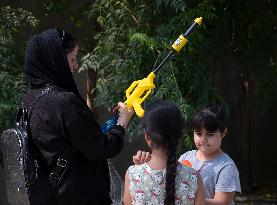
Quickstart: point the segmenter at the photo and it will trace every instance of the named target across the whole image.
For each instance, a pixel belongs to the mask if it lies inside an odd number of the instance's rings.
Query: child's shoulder
[[[232,159],[228,154],[225,153],[219,157],[218,158],[219,161],[221,161],[221,163],[233,165],[235,165],[235,163]]]
[[[127,171],[132,174],[133,173],[140,173],[157,174],[155,173],[166,171],[164,170],[156,170],[151,168],[147,163],[144,163],[140,165],[133,165],[129,167]]]
[[[132,172],[141,170],[145,169],[145,162],[144,164],[138,165],[132,165],[128,168],[128,172]]]
[[[180,158],[182,157],[183,158],[187,158],[190,157],[188,158],[193,157],[197,154],[196,153],[197,150],[192,150],[188,151],[181,155]]]
[[[225,170],[225,172],[236,172],[237,170],[237,168],[235,162],[231,159],[232,158],[227,155],[229,154],[224,153],[224,154],[214,160],[211,161],[211,162],[213,165],[214,169],[218,171],[218,172],[222,172],[220,171]]]
[[[188,151],[183,154],[179,157],[179,160],[178,160],[181,164],[186,165],[190,167],[192,166],[191,163],[193,163],[196,159],[196,151],[198,150],[190,150],[192,151]],[[189,162],[189,164],[185,163],[188,162]]]

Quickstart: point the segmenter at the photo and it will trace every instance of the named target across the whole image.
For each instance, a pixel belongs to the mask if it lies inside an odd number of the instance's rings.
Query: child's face
[[[197,148],[205,155],[210,155],[219,150],[221,146],[221,142],[223,137],[222,133],[218,130],[214,132],[207,132],[206,128],[201,130],[194,130],[194,141]]]

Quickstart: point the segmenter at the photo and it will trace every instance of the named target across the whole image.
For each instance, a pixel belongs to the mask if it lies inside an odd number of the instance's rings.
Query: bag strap
[[[68,165],[68,159],[70,155],[70,148],[66,148],[61,154],[56,163],[52,171],[48,177],[48,180],[54,189],[55,189],[59,179],[65,169]],[[34,105],[40,100],[42,96],[49,94],[54,89],[51,87],[46,87],[46,88],[41,91],[41,92],[35,99],[31,104],[29,107],[29,112],[28,119],[30,119]],[[24,109],[26,108],[23,108],[23,117],[24,115]]]
[[[53,168],[51,173],[50,174],[48,178],[48,180],[51,184],[53,188],[56,188],[58,182],[63,172],[68,165],[68,161],[67,159],[69,158],[71,151],[70,147],[66,148],[57,160],[55,167]]]
[[[34,106],[39,100],[42,96],[48,94],[53,89],[50,87],[45,87],[41,92],[31,103],[28,107],[27,109],[23,102],[21,105],[21,106],[18,111],[17,114],[15,122],[16,122],[16,126],[21,126],[26,130],[28,130],[29,122],[30,117]]]

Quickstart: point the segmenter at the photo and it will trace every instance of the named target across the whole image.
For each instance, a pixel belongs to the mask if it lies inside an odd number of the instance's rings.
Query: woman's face
[[[67,60],[69,64],[70,69],[72,73],[78,70],[78,64],[77,59],[78,49],[79,49],[77,45],[72,51],[67,54]]]

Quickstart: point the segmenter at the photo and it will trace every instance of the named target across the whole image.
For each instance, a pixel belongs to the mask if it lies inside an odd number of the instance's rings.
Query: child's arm
[[[128,170],[125,175],[124,191],[123,197],[123,201],[124,205],[130,205],[132,204],[132,200],[129,189],[129,181]]]
[[[206,204],[211,205],[230,205],[232,201],[234,198],[236,192],[240,192],[240,188],[239,175],[238,171],[235,165],[233,164],[228,164],[230,165],[226,166],[221,170],[219,175],[217,181],[215,189],[215,194],[213,199],[206,199]]]
[[[233,199],[234,199],[235,193],[236,192],[215,192],[214,198],[212,199],[206,199],[206,205],[230,205]]]
[[[204,186],[202,179],[202,178],[198,172],[197,173],[197,190],[195,199],[194,204],[195,205],[205,205],[205,201]]]

